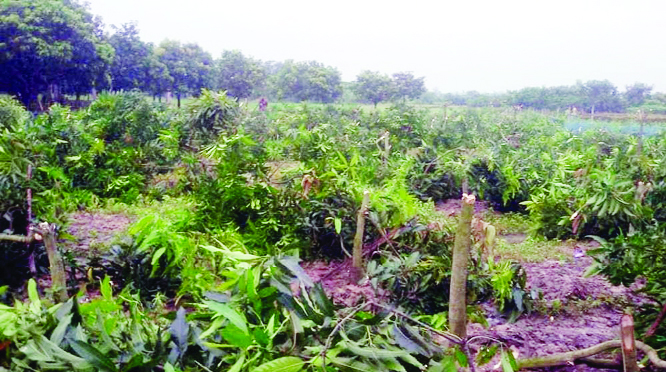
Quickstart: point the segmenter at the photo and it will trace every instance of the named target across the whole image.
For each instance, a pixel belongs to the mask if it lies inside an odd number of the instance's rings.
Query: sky
[[[448,92],[478,91],[488,93],[538,86],[572,85],[579,81],[608,79],[621,90],[638,81],[653,86],[655,91],[666,92],[666,23],[662,20],[666,12],[666,0],[505,0],[501,1],[469,0],[394,1],[346,0],[329,1],[301,0],[258,0],[248,1],[206,0],[87,0],[93,13],[101,16],[106,25],[118,25],[136,20],[142,40],[156,43],[168,39],[197,43],[217,58],[225,50],[238,49],[245,54],[264,61],[313,60],[338,68],[344,81],[353,81],[359,72],[369,70],[390,74],[407,71],[425,77],[427,89]]]

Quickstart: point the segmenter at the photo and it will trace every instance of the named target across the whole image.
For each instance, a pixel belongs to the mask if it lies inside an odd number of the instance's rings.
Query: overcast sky
[[[408,70],[419,76],[425,76],[427,88],[446,92],[478,91],[485,92],[501,92],[529,86],[573,85],[578,81],[608,79],[621,89],[635,81],[654,85],[655,91],[666,92],[666,0],[512,0],[496,1],[446,0],[376,1],[354,0],[320,1],[310,0],[255,0],[251,1],[205,0],[88,0],[93,13],[101,16],[107,25],[137,21],[143,40],[158,43],[165,38],[197,43],[217,58],[224,49],[239,49],[245,54],[263,60],[315,60],[338,68],[345,81],[353,81],[362,70],[374,70],[389,74]]]

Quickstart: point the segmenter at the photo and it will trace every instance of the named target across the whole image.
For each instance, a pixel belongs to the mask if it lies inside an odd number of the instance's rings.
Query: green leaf
[[[342,224],[342,220],[341,219],[336,217],[334,220],[335,230],[338,235],[341,233]]]
[[[30,305],[30,309],[33,313],[37,314],[41,312],[41,303],[38,292],[37,288],[37,284],[35,280],[31,278],[28,282],[27,288],[28,290],[28,295],[31,303]]]
[[[111,359],[107,357],[98,350],[92,346],[87,343],[80,341],[76,340],[70,344],[76,353],[98,369],[103,372],[117,372],[118,370],[115,364]]]
[[[176,351],[179,359],[183,357],[186,352],[188,347],[188,343],[189,325],[185,318],[186,313],[184,308],[181,306],[177,312],[176,318],[170,327],[170,331],[171,335],[173,341],[176,346]]]
[[[504,372],[513,372],[517,370],[517,368],[514,369],[515,361],[512,364],[511,360],[513,357],[510,352],[505,351],[507,350],[502,350],[501,357],[501,362],[502,368]]]
[[[113,301],[112,290],[112,288],[110,282],[110,278],[107,274],[105,276],[101,283],[100,287],[100,291],[102,295],[103,298],[108,301]]]
[[[164,372],[176,372],[176,371],[173,365],[171,365],[168,361],[164,366]]]
[[[297,372],[302,370],[304,363],[300,358],[296,357],[289,356],[276,359],[265,363],[253,369],[252,372]]]
[[[253,331],[253,336],[257,343],[261,345],[262,346],[267,347],[270,341],[268,335],[264,329],[260,328],[255,328]]]
[[[246,335],[249,335],[249,332],[245,318],[235,310],[230,307],[226,304],[221,303],[213,301],[204,301],[205,305],[216,313],[215,317],[222,316],[227,319]]]
[[[480,366],[484,365],[490,362],[492,359],[497,353],[499,346],[495,344],[489,347],[485,346],[481,348],[476,357],[477,365]]]
[[[245,352],[241,352],[239,357],[229,370],[226,372],[240,372],[243,366],[246,357]]]
[[[423,355],[429,355],[428,351],[419,345],[417,340],[410,339],[409,334],[404,332],[396,325],[394,325],[393,330],[393,335],[396,342],[400,347],[406,350],[411,353],[417,353]]]
[[[242,349],[246,349],[248,347],[252,344],[252,340],[251,336],[247,334],[242,332],[237,326],[232,323],[225,327],[221,332],[222,337],[229,343]]]
[[[58,325],[51,334],[50,341],[57,345],[60,345],[66,333],[68,327],[71,323],[72,318],[74,314],[68,314],[62,318]]]
[[[467,356],[464,353],[458,349],[456,349],[454,354],[456,359],[458,363],[461,367],[467,367],[469,363],[468,362]]]
[[[308,288],[314,286],[314,283],[307,273],[303,269],[299,264],[298,259],[295,257],[288,256],[276,260],[277,265],[284,271],[288,272],[295,276],[302,283]]]

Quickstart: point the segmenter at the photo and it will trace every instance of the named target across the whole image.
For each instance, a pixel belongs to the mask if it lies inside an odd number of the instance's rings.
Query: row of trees
[[[422,101],[430,103],[441,103],[446,102],[457,105],[463,105],[480,107],[485,106],[506,106],[510,105],[543,110],[560,110],[574,107],[579,110],[587,112],[622,112],[631,107],[638,107],[663,98],[662,94],[652,94],[652,87],[642,83],[636,83],[626,87],[625,92],[620,92],[617,87],[607,80],[593,80],[585,82],[578,82],[574,85],[568,86],[544,87],[530,87],[519,90],[496,94],[484,94],[474,91],[458,94],[440,94],[433,92],[423,96]]]
[[[28,106],[39,104],[39,94],[57,102],[66,93],[77,97],[95,90],[127,91],[137,89],[157,97],[171,91],[179,101],[183,95],[198,95],[202,88],[227,90],[229,95],[238,98],[257,96],[267,96],[277,99],[299,101],[334,102],[342,96],[341,75],[337,69],[313,61],[307,62],[264,62],[245,56],[239,51],[224,51],[220,58],[215,59],[197,44],[166,40],[156,45],[141,40],[136,24],[131,23],[116,27],[110,36],[103,32],[101,21],[75,0],[0,0],[0,90],[16,95]],[[357,91],[361,100],[375,103],[400,96],[416,97],[424,91],[423,78],[417,79],[410,73],[393,74],[393,80],[381,74],[367,72],[359,76],[360,87]]]
[[[156,45],[141,40],[136,24],[126,24],[116,28],[111,36],[103,31],[101,21],[75,0],[0,0],[0,91],[18,96],[27,107],[34,107],[42,103],[37,99],[40,95],[52,101],[61,101],[64,93],[77,97],[95,90],[127,91],[137,89],[157,97],[171,91],[179,101],[183,95],[198,95],[203,88],[227,91],[230,96],[238,98],[265,96],[274,99],[296,101],[334,102],[342,97],[343,87],[340,72],[336,69],[314,61],[306,62],[264,62],[244,55],[239,51],[226,51],[218,58],[214,58],[197,44],[166,40]],[[647,104],[666,110],[666,95],[651,94],[652,87],[639,83],[627,87],[622,93],[608,80],[582,82],[569,86],[530,88],[499,94],[483,94],[476,92],[453,94],[426,93],[423,77],[417,78],[411,73],[397,73],[390,76],[378,72],[364,71],[348,86],[353,94],[345,97],[345,101],[358,101],[376,104],[383,101],[421,98],[421,102],[476,106],[521,106],[525,108],[556,110],[574,107],[584,112],[623,112],[629,107]]]

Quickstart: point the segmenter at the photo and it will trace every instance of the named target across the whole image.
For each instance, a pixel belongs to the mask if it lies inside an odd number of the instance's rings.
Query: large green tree
[[[649,98],[653,87],[642,83],[635,83],[635,84],[627,86],[625,91],[624,96],[628,104],[632,106],[639,106],[645,102],[645,100]]]
[[[261,62],[245,56],[237,49],[232,51],[224,51],[221,58],[216,61],[216,84],[219,89],[226,90],[228,95],[237,98],[247,98],[254,94],[257,90],[262,88],[266,80],[266,74]]]
[[[56,86],[60,91],[80,93],[100,83],[113,58],[113,48],[103,40],[101,25],[84,7],[73,0],[0,0],[0,90],[17,95],[28,108],[36,100],[38,95]]]
[[[179,108],[181,103],[181,97],[188,94],[199,95],[202,88],[212,88],[212,76],[213,60],[209,53],[205,52],[199,45],[193,43],[183,44],[177,41],[165,40],[159,46],[156,50],[156,54],[161,62],[165,65],[172,80],[171,89],[176,95]]]
[[[128,23],[119,27],[115,27],[115,32],[109,39],[110,44],[112,45],[115,51],[115,57],[110,69],[111,79],[110,90],[130,90],[135,89],[148,90],[151,50],[150,45],[139,39],[139,32],[136,23]]]
[[[364,71],[358,75],[355,84],[355,93],[359,99],[373,103],[375,107],[380,102],[386,101],[392,98],[395,93],[395,85],[392,79],[387,75],[371,71]]]
[[[287,60],[279,66],[279,70],[271,78],[271,89],[274,95],[279,99],[285,99],[295,101],[311,101],[329,103],[336,101],[342,94],[342,89],[341,76],[338,70],[314,61],[304,62],[295,62],[292,60]]]
[[[392,74],[395,93],[396,97],[404,99],[408,98],[415,99],[420,97],[426,90],[424,81],[424,77],[417,78],[410,72],[401,72]]]
[[[607,80],[600,81],[596,80],[591,80],[582,85],[582,90],[585,94],[587,98],[587,105],[586,110],[594,114],[594,112],[619,112],[624,110],[624,107],[622,103],[616,87],[611,82]]]

